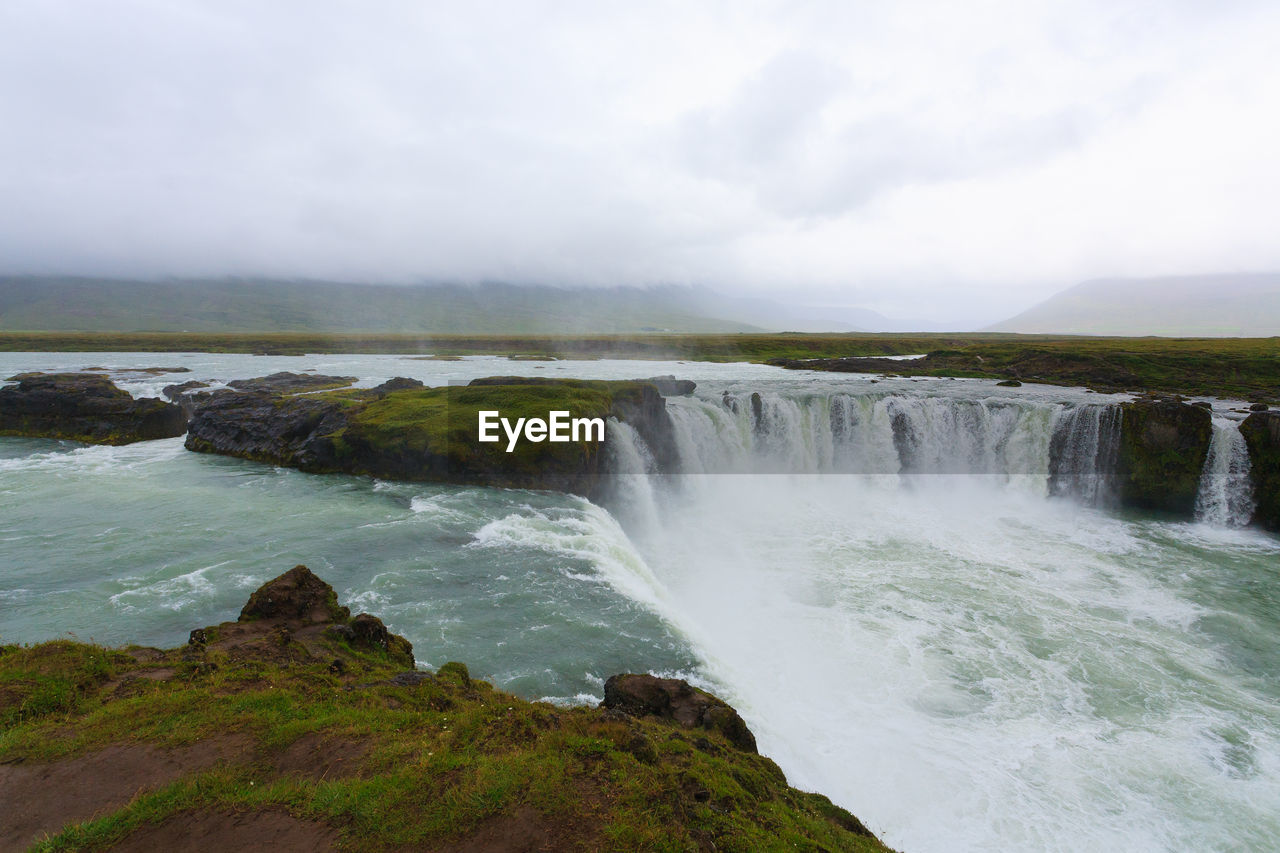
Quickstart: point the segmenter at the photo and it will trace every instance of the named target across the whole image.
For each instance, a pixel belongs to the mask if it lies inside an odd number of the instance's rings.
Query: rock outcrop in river
[[[1166,397],[1146,397],[1123,405],[1116,481],[1121,505],[1167,512],[1190,518],[1194,513],[1196,494],[1212,438],[1212,417],[1208,410]]]
[[[186,417],[178,406],[153,398],[135,399],[103,376],[93,373],[71,373],[51,374],[35,373],[16,377],[19,383],[0,388],[0,434],[58,438],[95,443],[119,445],[144,440],[181,436],[186,430]]]
[[[679,460],[673,430],[663,397],[652,383],[643,381],[600,381],[505,377],[473,380],[469,386],[426,387],[398,378],[375,389],[319,394],[294,394],[268,390],[223,390],[196,394],[186,446],[191,450],[236,456],[312,472],[343,472],[399,480],[420,480],[567,491],[588,496],[597,494],[607,467],[606,442],[583,440],[562,443],[522,441],[509,453],[506,439],[487,444],[478,441],[478,415],[481,410],[498,411],[505,418],[546,417],[552,410],[569,411],[574,418],[617,418],[638,431],[652,451],[660,470],[674,470]]]
[[[754,740],[732,707],[683,682],[636,674],[611,678],[603,707],[565,707],[520,699],[471,676],[465,664],[448,662],[431,671],[416,668],[409,643],[369,613],[351,617],[328,584],[300,565],[257,589],[236,620],[193,630],[183,648],[109,648],[60,640],[33,646],[0,646],[0,714],[6,729],[0,753],[0,850],[24,850],[46,837],[50,849],[331,851],[336,850],[524,850],[779,849],[887,851],[858,819],[823,796],[792,789],[777,764],[754,751]]]

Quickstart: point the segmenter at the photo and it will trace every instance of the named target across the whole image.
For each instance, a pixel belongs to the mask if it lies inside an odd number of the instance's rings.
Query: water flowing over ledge
[[[753,387],[667,399],[667,410],[673,425],[678,458],[673,464],[661,465],[636,431],[614,422],[610,437],[614,474],[854,474],[897,478],[905,482],[941,475],[984,476],[1042,496],[1068,497],[1085,505],[1103,507],[1138,506],[1167,511],[1218,525],[1239,526],[1249,523],[1254,509],[1248,452],[1238,421],[1169,399],[1063,402],[995,396],[819,392],[757,385]]]

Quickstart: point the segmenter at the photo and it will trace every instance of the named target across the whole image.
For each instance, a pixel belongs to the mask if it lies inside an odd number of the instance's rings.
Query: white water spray
[[[827,792],[903,850],[1253,848],[1279,831],[1280,797],[1280,766],[1269,755],[1280,748],[1280,717],[1255,678],[1222,652],[1206,628],[1227,615],[1254,636],[1266,635],[1270,623],[1229,605],[1199,603],[1203,527],[1125,521],[1091,508],[1107,501],[1119,446],[1121,411],[1114,405],[874,394],[809,394],[798,392],[668,399],[684,477],[653,477],[642,504],[653,507],[660,535],[635,539],[641,557],[668,593],[659,611],[694,641],[700,657],[795,784]],[[1205,491],[1240,484],[1236,431],[1215,434],[1214,464],[1227,472]],[[1276,548],[1262,537],[1247,539],[1247,547]],[[1073,499],[1045,502],[1045,493]]]
[[[1247,445],[1236,421],[1223,417],[1214,417],[1212,439],[1198,488],[1195,509],[1197,519],[1214,525],[1240,527],[1250,522],[1255,506],[1253,486],[1250,477],[1250,462]]]

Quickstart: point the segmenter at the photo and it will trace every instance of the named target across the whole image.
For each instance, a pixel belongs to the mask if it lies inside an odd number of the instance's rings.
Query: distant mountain
[[[1091,335],[1213,337],[1267,337],[1280,335],[1280,273],[1176,276],[1178,277],[1098,279],[1081,283],[1050,298],[1028,310],[982,331]]]
[[[561,288],[549,286],[494,284],[373,285],[336,282],[242,279],[178,280],[153,281],[32,276],[0,276],[0,331],[126,331],[406,333],[578,334],[659,331],[725,333],[762,330],[757,325],[732,317],[723,297],[703,289],[684,287]]]
[[[846,306],[812,306],[804,309],[805,315],[812,318],[816,323],[824,323],[828,326],[835,324],[847,326],[849,330],[875,332],[958,332],[971,330],[971,324],[960,322],[947,322],[927,319],[890,317],[870,309]],[[839,331],[844,329],[823,329],[833,331]]]

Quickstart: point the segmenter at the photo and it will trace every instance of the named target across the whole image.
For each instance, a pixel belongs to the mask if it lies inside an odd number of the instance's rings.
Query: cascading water
[[[1255,506],[1253,488],[1250,476],[1250,462],[1247,445],[1236,421],[1216,415],[1213,419],[1213,434],[1198,489],[1195,510],[1197,519],[1215,525],[1240,527],[1249,523]]]
[[[1106,514],[1119,452],[1122,411],[1116,404],[970,395],[944,387],[937,393],[749,388],[668,400],[683,477],[648,477],[653,490],[639,502],[654,513],[634,545],[663,592],[655,607],[697,649],[705,678],[744,714],[765,752],[778,761],[794,784],[830,794],[894,846],[909,850],[1262,849],[1280,833],[1280,719],[1269,674],[1276,663],[1264,639],[1280,629],[1274,611],[1233,580],[1233,562],[1214,562],[1216,550],[1230,547],[1243,574],[1274,558],[1276,544],[1257,534]],[[1244,518],[1237,430],[1218,423],[1202,498],[1206,520]],[[619,429],[610,437],[637,443],[624,470],[648,470],[640,435]]]
[[[682,473],[832,473],[886,475],[991,475],[1005,480],[1030,478],[1043,494],[1045,479],[1056,471],[1064,481],[1071,475],[1086,484],[1100,479],[1099,473],[1112,463],[1119,418],[1111,406],[1066,407],[1060,404],[1004,399],[960,399],[949,397],[754,392],[749,397],[726,394],[720,399],[689,397],[668,399],[668,409],[674,425]],[[1050,471],[1055,449],[1059,448],[1068,456]]]
[[[1112,481],[1120,444],[1121,416],[1118,406],[1088,405],[1061,409],[1056,412],[1050,452],[1049,493],[1056,496],[1071,496],[1088,505],[1106,505],[1112,497]]]
[[[658,472],[654,457],[643,440],[631,426],[611,418],[607,424],[609,439],[607,446],[610,457],[609,464],[611,469],[610,486],[607,502],[613,511],[634,534],[647,534],[659,529],[658,510],[651,477]]]

